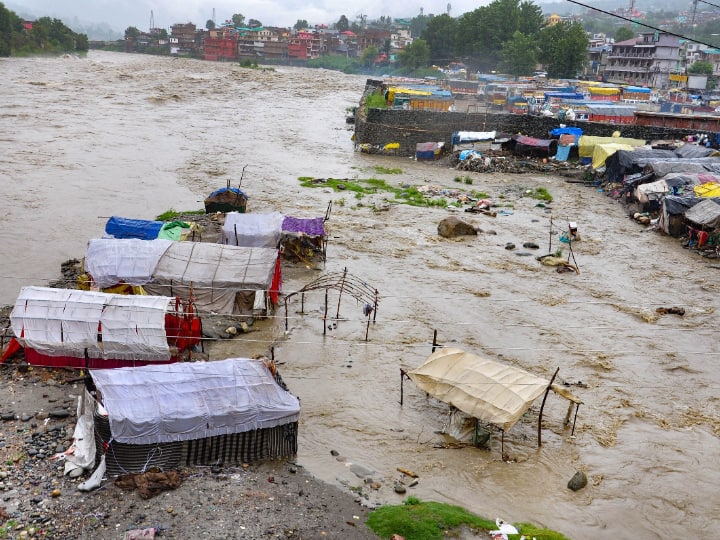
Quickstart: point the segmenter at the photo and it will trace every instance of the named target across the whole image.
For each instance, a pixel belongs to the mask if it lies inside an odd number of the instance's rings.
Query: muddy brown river
[[[273,348],[285,380],[302,403],[299,461],[319,478],[348,487],[363,483],[356,473],[366,470],[381,487],[370,492],[368,504],[399,503],[405,496],[392,491],[401,467],[419,474],[418,483],[407,492],[422,499],[455,503],[490,518],[535,522],[575,538],[686,538],[714,532],[720,522],[720,379],[716,313],[720,305],[719,267],[627,218],[625,209],[598,191],[549,174],[497,175],[470,173],[471,185],[454,181],[459,171],[410,159],[356,154],[345,119],[345,109],[358,103],[366,78],[328,71],[281,67],[266,71],[243,69],[239,65],[92,51],[87,57],[0,59],[0,182],[0,304],[12,304],[22,285],[43,285],[59,276],[60,262],[83,255],[87,239],[100,236],[109,215],[150,219],[169,209],[198,210],[209,191],[241,180],[252,212],[278,211],[300,217],[321,217],[332,200],[327,262],[285,267],[283,291],[292,293],[325,273],[346,271],[380,291],[380,305],[366,342],[363,304],[343,295],[339,320],[323,335],[324,292],[305,295],[304,314],[297,299],[290,303],[287,333],[282,306],[275,317],[255,324],[255,331],[213,349],[213,356],[247,356]],[[504,460],[499,433],[493,435],[489,450],[451,445],[438,433],[447,416],[447,406],[427,398],[410,380],[404,383],[404,405],[400,405],[400,370],[418,366],[429,355],[434,330],[440,341],[550,378],[554,371],[582,400],[574,435],[563,424],[568,402],[550,393],[544,413],[543,446],[537,447],[536,424],[540,400],[504,437]],[[497,217],[457,213],[484,231],[476,236],[450,240],[437,236],[437,224],[451,211],[386,203],[384,192],[358,199],[351,193],[300,187],[299,176],[322,178],[383,178],[388,184],[476,189],[508,207]],[[559,246],[558,236],[572,220],[583,238],[572,246],[580,274],[540,265],[533,256]],[[555,199],[545,209],[524,192],[544,186]],[[566,484],[578,469],[587,473],[588,486],[575,493]],[[684,306],[686,315],[657,314],[657,307]],[[339,296],[331,290],[329,312],[334,318]],[[537,242],[541,250],[523,249],[524,242]]]

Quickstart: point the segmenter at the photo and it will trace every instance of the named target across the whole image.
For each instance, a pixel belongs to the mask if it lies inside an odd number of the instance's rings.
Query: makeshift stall
[[[116,476],[122,473],[142,473],[154,468],[166,470],[193,465],[236,465],[259,460],[285,458],[296,454],[300,403],[284,384],[273,363],[266,359],[233,358],[212,362],[198,362],[113,370],[91,370],[92,387],[86,398],[94,419],[97,455],[104,456],[108,475]]]
[[[567,424],[573,407],[579,407],[582,401],[566,389],[553,384],[554,377],[550,380],[535,376],[523,370],[472,354],[456,348],[440,348],[429,356],[421,366],[408,371],[402,371],[400,375],[407,375],[423,392],[463,412],[471,418],[497,426],[503,433],[511,428],[531,406],[537,398],[551,390],[570,401],[570,406],[566,418]],[[541,445],[541,432],[542,414],[545,401],[544,397],[538,420],[538,445]]]
[[[166,296],[132,296],[80,290],[42,287],[24,287],[18,296],[10,318],[17,345],[24,347],[26,362],[35,365],[72,368],[111,368],[150,364],[155,365],[180,361],[196,345],[200,343],[201,324],[191,303]]]

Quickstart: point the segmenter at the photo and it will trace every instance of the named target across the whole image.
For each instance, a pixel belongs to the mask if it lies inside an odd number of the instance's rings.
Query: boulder
[[[568,488],[574,491],[577,491],[583,488],[587,485],[587,478],[586,474],[582,471],[577,471],[573,477],[569,481],[567,485]]]
[[[455,216],[449,216],[441,221],[438,225],[438,234],[446,238],[451,238],[466,235],[477,235],[477,231],[474,226]]]

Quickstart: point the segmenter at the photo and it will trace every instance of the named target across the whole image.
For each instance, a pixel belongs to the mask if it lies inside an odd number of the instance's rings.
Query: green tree
[[[374,44],[364,49],[360,57],[360,60],[363,66],[367,68],[372,68],[375,60],[379,54],[379,50]]]
[[[12,12],[6,9],[4,5],[0,2],[0,57],[9,57],[12,52],[12,29],[11,16]]]
[[[211,20],[213,19],[208,19],[206,22],[205,28],[209,30],[211,30],[215,29],[216,26],[215,21]]]
[[[298,19],[294,26],[292,27],[296,30],[302,30],[308,28],[309,25],[306,19]]]
[[[159,39],[164,40],[168,39],[168,33],[166,29],[164,28],[160,29],[160,30],[158,35]]]
[[[239,13],[237,13],[232,15],[231,19],[235,27],[243,27],[245,24],[245,16]]]
[[[533,38],[524,34],[517,30],[513,35],[512,39],[503,43],[501,53],[501,69],[512,74],[517,78],[522,75],[531,75],[535,69],[537,62],[536,44]]]
[[[456,35],[458,24],[457,20],[445,14],[431,18],[422,34],[422,38],[428,45],[430,49],[430,58],[433,63],[445,65],[453,59],[455,55],[455,47]]]
[[[401,65],[411,70],[415,70],[428,65],[430,57],[430,49],[426,42],[423,39],[419,38],[406,46],[399,56],[399,60]]]
[[[527,36],[535,36],[543,27],[545,22],[541,7],[530,1],[524,1],[519,4],[520,13],[518,30],[523,34]]]
[[[335,24],[335,28],[338,32],[342,32],[348,30],[350,26],[350,24],[348,19],[343,13]]]
[[[418,16],[413,18],[410,23],[410,33],[413,38],[420,37],[424,31],[426,27],[429,20],[429,17],[422,14]]]
[[[625,41],[631,39],[636,35],[634,31],[628,26],[623,26],[618,28],[614,36],[614,40],[617,42]]]
[[[258,28],[263,26],[261,22],[262,21],[256,20],[258,19],[250,18],[247,24],[251,28]]]
[[[125,35],[124,33],[126,39],[131,38],[136,38],[140,35],[140,31],[137,27],[131,26],[127,28],[126,27],[125,33]]]
[[[687,71],[691,74],[702,75],[706,75],[711,76],[713,73],[713,63],[706,61],[695,61],[692,65],[688,67]]]
[[[570,23],[562,21],[554,25],[545,27],[541,32],[539,42],[540,50],[539,61],[545,65],[549,76],[555,78],[575,78],[587,60],[588,37],[580,23],[574,22]]]

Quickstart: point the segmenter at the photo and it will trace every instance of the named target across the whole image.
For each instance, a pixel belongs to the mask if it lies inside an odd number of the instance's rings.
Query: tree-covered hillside
[[[86,52],[89,46],[87,35],[75,33],[60,20],[43,17],[34,21],[25,21],[0,3],[0,57],[34,54],[57,54],[71,52]]]

